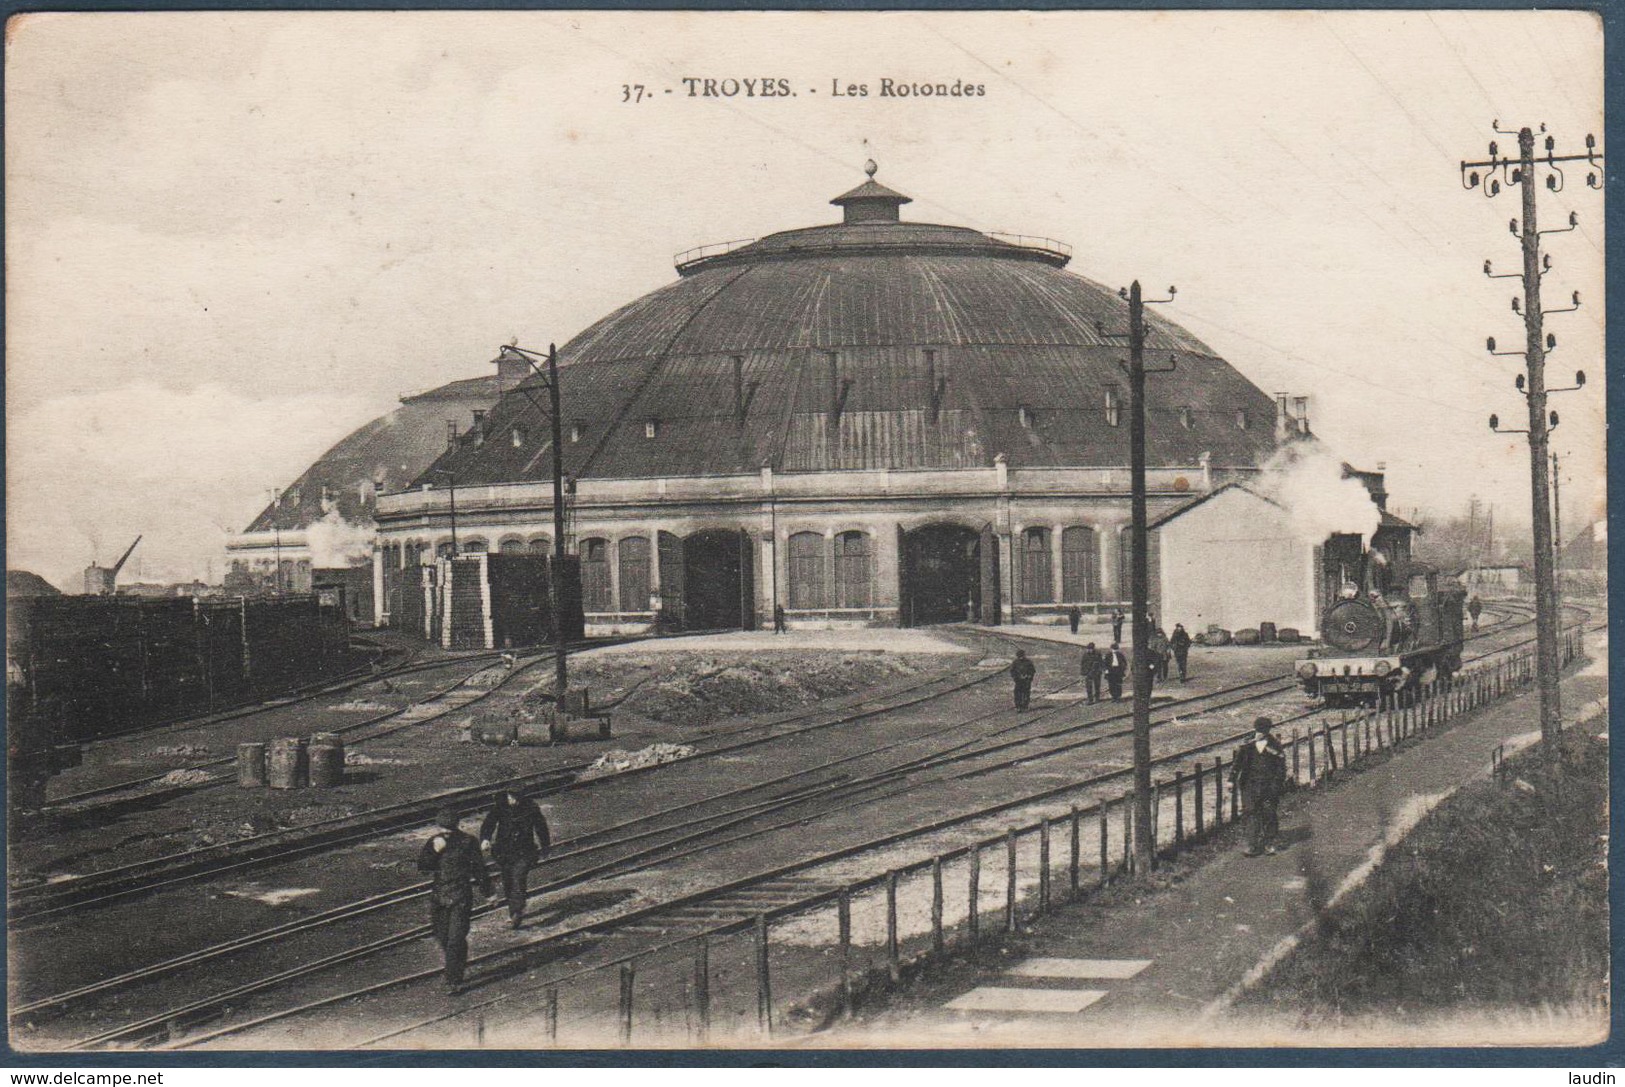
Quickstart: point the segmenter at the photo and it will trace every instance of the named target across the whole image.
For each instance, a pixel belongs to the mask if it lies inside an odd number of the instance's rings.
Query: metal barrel
[[[300,788],[308,784],[308,760],[305,740],[297,737],[281,737],[270,742],[268,754],[268,784],[273,788],[283,789]]]
[[[239,787],[248,788],[265,786],[267,782],[266,744],[258,742],[246,742],[238,744],[237,759],[237,778]]]
[[[344,779],[345,751],[342,741],[335,738],[330,742],[318,742],[314,736],[309,751],[309,778],[311,786],[320,787],[330,787],[342,784]]]
[[[1277,625],[1273,622],[1264,621],[1260,623],[1258,630],[1261,642],[1273,642],[1277,640]]]

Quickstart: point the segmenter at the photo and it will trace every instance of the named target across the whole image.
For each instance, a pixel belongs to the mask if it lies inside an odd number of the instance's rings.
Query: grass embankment
[[[1446,799],[1389,852],[1367,881],[1330,911],[1321,928],[1256,987],[1242,1003],[1288,1010],[1317,1025],[1367,1018],[1516,1011],[1595,1016],[1604,1007],[1609,963],[1607,847],[1608,751],[1595,726],[1570,729],[1563,739],[1566,769],[1560,788],[1535,747],[1508,761],[1508,785],[1478,782]]]

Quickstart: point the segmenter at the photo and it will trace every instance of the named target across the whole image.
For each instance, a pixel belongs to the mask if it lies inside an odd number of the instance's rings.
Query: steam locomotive
[[[1346,581],[1325,611],[1321,625],[1321,646],[1296,663],[1296,673],[1307,695],[1328,701],[1374,704],[1436,680],[1448,680],[1461,666],[1464,588],[1426,564],[1411,562],[1381,569],[1381,578],[1368,577],[1364,586]]]

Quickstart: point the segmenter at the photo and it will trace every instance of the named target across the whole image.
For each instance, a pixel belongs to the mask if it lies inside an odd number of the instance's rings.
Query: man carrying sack
[[[494,892],[480,849],[474,838],[459,829],[459,816],[453,809],[444,808],[437,815],[436,821],[440,830],[423,846],[418,859],[418,870],[433,877],[430,899],[430,921],[433,934],[444,953],[446,986],[449,993],[455,994],[461,991],[468,949],[467,942],[473,904],[471,883],[477,883],[483,895],[490,899]]]

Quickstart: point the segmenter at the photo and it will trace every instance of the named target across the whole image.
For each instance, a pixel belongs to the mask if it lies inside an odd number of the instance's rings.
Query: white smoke
[[[322,518],[312,523],[306,531],[307,542],[311,555],[312,566],[316,568],[344,568],[359,565],[370,560],[375,532],[373,526],[356,524],[345,520],[335,506],[329,509]]]
[[[1365,485],[1357,478],[1344,476],[1341,461],[1316,442],[1294,442],[1277,451],[1264,466],[1260,484],[1265,494],[1287,510],[1300,537],[1319,544],[1334,533],[1360,534],[1367,547],[1380,524],[1380,512]]]

